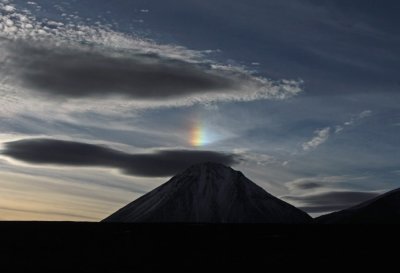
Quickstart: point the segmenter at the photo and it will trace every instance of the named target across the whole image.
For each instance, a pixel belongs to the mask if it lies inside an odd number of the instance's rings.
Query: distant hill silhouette
[[[400,189],[396,189],[372,199],[350,208],[340,211],[321,216],[315,219],[315,223],[330,224],[400,224]]]

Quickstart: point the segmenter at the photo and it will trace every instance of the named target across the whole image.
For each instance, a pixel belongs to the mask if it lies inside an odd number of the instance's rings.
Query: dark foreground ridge
[[[114,273],[143,272],[283,272],[290,269],[294,272],[341,272],[353,269],[355,273],[367,268],[369,272],[375,268],[378,272],[389,272],[398,265],[398,252],[387,246],[388,242],[396,247],[400,241],[398,226],[311,225],[235,224],[141,224],[95,223],[29,222],[0,222],[1,272],[73,273],[110,272]]]
[[[351,208],[336,212],[321,216],[315,219],[316,223],[327,224],[400,224],[400,189],[396,189],[385,194],[383,194],[371,200],[369,200]]]
[[[166,223],[241,223],[309,223],[313,220],[308,214],[273,196],[247,178],[241,173],[221,164],[213,163],[205,163],[192,166],[182,173],[175,176],[166,183],[148,193],[124,207],[102,221],[109,222]]]

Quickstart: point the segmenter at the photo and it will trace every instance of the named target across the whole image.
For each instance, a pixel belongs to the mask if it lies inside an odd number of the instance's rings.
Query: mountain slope
[[[245,177],[242,173],[220,164],[212,163],[204,163],[193,166],[182,173],[174,177],[164,184],[134,201],[102,221],[109,222],[180,222],[203,223],[304,223],[311,222],[312,218],[304,212],[271,195]]]
[[[315,219],[316,223],[329,224],[365,224],[369,223],[384,224],[393,223],[400,224],[400,189],[397,189],[381,195],[371,200],[362,203],[356,206],[340,211],[321,216]]]

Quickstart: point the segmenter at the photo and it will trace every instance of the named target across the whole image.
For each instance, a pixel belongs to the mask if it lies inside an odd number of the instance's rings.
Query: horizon
[[[348,208],[400,187],[400,139],[400,98],[398,74],[400,67],[400,40],[397,35],[400,19],[397,14],[400,4],[392,0],[379,3],[356,0],[350,3],[341,1],[255,0],[248,2],[220,0],[210,3],[193,0],[174,0],[167,2],[151,0],[111,1],[83,0],[57,3],[47,0],[26,1],[18,0],[0,0],[0,220],[99,221],[118,209],[156,188],[191,165],[205,161],[221,163],[241,172],[248,178],[271,194],[315,217]]]

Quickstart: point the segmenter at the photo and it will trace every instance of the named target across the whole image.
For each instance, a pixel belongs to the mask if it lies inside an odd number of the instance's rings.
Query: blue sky
[[[315,215],[345,208],[384,192],[399,187],[400,169],[400,148],[398,136],[400,132],[400,76],[399,3],[395,1],[303,1],[295,0],[211,1],[178,0],[164,1],[102,1],[86,0],[55,3],[51,1],[4,1],[0,2],[0,58],[3,64],[0,70],[0,138],[2,153],[0,160],[0,187],[4,195],[0,204],[0,219],[98,220],[164,182],[187,163],[194,163],[207,157],[233,166],[269,192]],[[151,168],[164,170],[148,176]],[[147,164],[133,163],[139,159]]]

